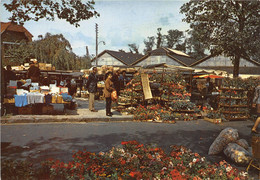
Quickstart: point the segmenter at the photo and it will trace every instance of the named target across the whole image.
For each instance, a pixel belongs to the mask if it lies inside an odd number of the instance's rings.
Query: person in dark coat
[[[90,72],[86,86],[87,90],[88,88],[89,96],[89,110],[92,112],[97,112],[97,111],[94,107],[94,101],[95,93],[97,92],[97,88],[98,78],[96,74],[97,72],[97,68],[95,67],[94,66],[91,74]]]
[[[117,95],[121,95],[119,94],[120,90],[120,79],[119,81],[120,70],[117,70],[113,75],[111,80],[113,83],[115,89],[117,93]]]
[[[16,80],[16,75],[12,70],[11,66],[9,65],[7,65],[7,70],[3,73],[5,73],[5,82],[8,83],[9,83],[10,80]]]
[[[104,95],[106,99],[106,115],[108,116],[112,116],[111,109],[111,94],[114,89],[113,86],[113,82],[111,81],[112,77],[112,73],[110,72],[109,71],[106,75],[106,78],[104,91]]]
[[[33,80],[31,81],[34,82],[39,82],[40,74],[40,69],[37,67],[36,66],[33,62],[30,62],[30,68],[28,70],[28,74],[27,74],[29,79]]]

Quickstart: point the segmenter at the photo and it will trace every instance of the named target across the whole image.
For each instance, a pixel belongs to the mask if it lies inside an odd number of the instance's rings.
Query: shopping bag
[[[116,101],[117,99],[117,93],[114,89],[114,91],[112,91],[111,96],[112,101]]]

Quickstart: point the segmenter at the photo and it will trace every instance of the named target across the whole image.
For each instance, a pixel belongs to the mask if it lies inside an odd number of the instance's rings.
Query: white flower
[[[248,177],[248,173],[246,172],[240,172],[239,174],[242,176],[246,177],[247,175]]]
[[[202,157],[201,160],[203,163],[205,161],[205,157]]]
[[[190,169],[192,166],[192,162],[190,162],[189,165]]]
[[[227,172],[230,172],[232,169],[232,167],[228,166],[226,169]]]
[[[193,160],[193,163],[195,163],[197,159],[195,157]]]

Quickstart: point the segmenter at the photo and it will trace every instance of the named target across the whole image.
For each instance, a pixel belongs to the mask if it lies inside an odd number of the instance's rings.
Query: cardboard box
[[[13,98],[4,98],[4,103],[13,103],[14,104],[15,103],[15,99]]]

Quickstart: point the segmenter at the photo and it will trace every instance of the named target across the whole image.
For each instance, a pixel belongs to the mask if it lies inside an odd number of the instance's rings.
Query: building
[[[2,62],[8,63],[8,58],[5,54],[5,52],[8,47],[8,46],[18,44],[22,41],[31,42],[32,40],[33,35],[25,28],[21,25],[17,25],[16,23],[12,22],[1,22],[1,46]]]
[[[104,51],[98,55],[98,63],[97,65],[100,66],[106,65],[109,66],[125,67],[129,67],[133,63],[139,59],[143,57],[143,55],[130,53],[123,52],[119,51],[106,50]],[[96,61],[96,57],[91,60],[91,64],[92,66],[96,66]]]
[[[234,67],[230,58],[231,57],[226,57],[222,55],[216,56],[210,55],[206,57],[192,64],[191,63],[191,67],[197,68],[208,69],[213,69],[226,71],[230,74],[233,74],[233,71]],[[241,58],[240,61],[239,73],[245,75],[260,75],[260,63],[254,60],[246,59]]]
[[[196,59],[180,51],[171,49],[169,48],[159,48],[151,51],[140,59],[136,61],[131,65],[136,66],[144,66],[158,64],[164,63],[168,65],[183,66],[188,67],[192,64],[196,62]]]

